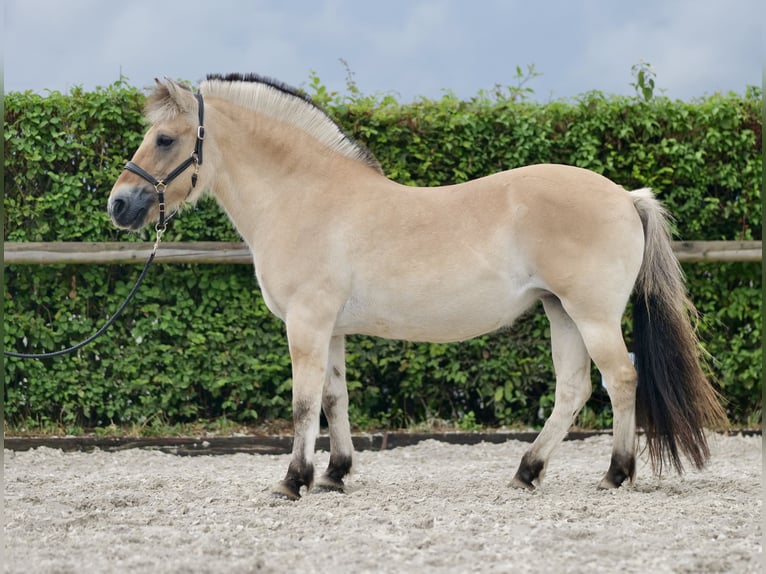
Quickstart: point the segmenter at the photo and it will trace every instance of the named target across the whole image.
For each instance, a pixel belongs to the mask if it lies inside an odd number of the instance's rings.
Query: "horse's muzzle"
[[[107,210],[114,224],[118,227],[133,230],[138,230],[147,224],[147,217],[152,208],[158,205],[157,195],[152,188],[130,187],[117,190],[110,196],[108,203]]]

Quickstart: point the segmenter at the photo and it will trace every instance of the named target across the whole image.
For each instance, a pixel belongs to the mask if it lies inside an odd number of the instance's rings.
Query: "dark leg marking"
[[[310,488],[313,482],[314,470],[313,465],[309,464],[302,460],[300,464],[290,463],[286,476],[277,486],[274,491],[274,494],[283,496],[291,500],[297,500],[301,498],[300,489],[304,486]]]
[[[545,466],[543,460],[533,460],[529,452],[526,452],[523,456],[518,469],[512,481],[511,485],[520,488],[524,488],[531,491],[535,490],[534,482],[540,478]]]
[[[296,429],[300,427],[309,416],[310,418],[311,410],[311,406],[309,402],[305,400],[296,401],[293,405],[293,417],[294,425]]]
[[[611,459],[610,466],[605,476],[599,484],[599,488],[606,489],[617,488],[623,483],[626,478],[632,482],[635,476],[635,456],[628,454],[613,454]]]
[[[343,478],[350,472],[352,465],[352,457],[348,455],[343,455],[331,454],[329,464],[327,469],[317,482],[317,487],[322,490],[337,491],[343,492],[344,488]]]
[[[295,432],[293,447],[293,457],[289,465],[285,478],[274,489],[274,495],[283,496],[292,500],[298,500],[300,496],[300,490],[304,485],[310,489],[313,482],[314,474],[314,465],[306,461],[303,449],[303,442],[305,435],[306,422],[311,414],[310,404],[306,401],[296,401],[293,405],[293,416]]]

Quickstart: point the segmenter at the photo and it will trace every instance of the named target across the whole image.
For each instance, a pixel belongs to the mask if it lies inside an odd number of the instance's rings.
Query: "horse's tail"
[[[671,463],[679,473],[684,472],[679,455],[684,454],[698,468],[703,467],[710,455],[703,427],[720,428],[729,424],[719,396],[702,370],[699,344],[693,324],[697,312],[687,296],[683,272],[672,250],[668,215],[649,188],[630,192],[643,225],[645,238],[644,257],[637,281],[634,299],[634,348],[638,378],[636,415],[638,425],[644,429],[650,460],[655,473],[661,474],[664,461]]]

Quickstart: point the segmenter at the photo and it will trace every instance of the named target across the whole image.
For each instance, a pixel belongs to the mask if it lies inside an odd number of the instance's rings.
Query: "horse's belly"
[[[350,297],[340,314],[335,328],[338,334],[363,334],[386,338],[416,341],[447,342],[469,339],[508,326],[534,302],[539,298],[540,291],[530,286],[513,288],[508,285],[475,285],[468,289],[456,289],[452,286],[431,286],[416,290],[385,291],[378,289]]]

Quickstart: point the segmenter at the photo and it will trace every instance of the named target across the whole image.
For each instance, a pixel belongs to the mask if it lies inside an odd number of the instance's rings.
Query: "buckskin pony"
[[[107,209],[117,227],[138,229],[208,192],[215,197],[251,250],[257,279],[268,308],[285,323],[292,365],[294,434],[292,456],[285,476],[274,492],[298,500],[302,487],[341,490],[354,461],[345,376],[344,337],[357,334],[414,341],[446,342],[464,340],[506,327],[539,299],[550,321],[552,356],[556,374],[555,405],[540,434],[523,456],[511,484],[532,490],[541,484],[551,452],[562,440],[591,393],[590,360],[601,371],[613,409],[613,444],[610,464],[599,486],[612,489],[635,477],[638,426],[642,428],[654,472],[660,474],[665,464],[683,472],[682,456],[701,468],[709,457],[704,428],[725,425],[726,417],[718,396],[701,367],[693,315],[679,264],[672,251],[667,214],[648,188],[629,191],[595,172],[565,165],[530,165],[459,184],[430,188],[404,186],[388,179],[371,152],[350,137],[309,98],[284,84],[254,75],[210,75],[195,92],[171,80],[158,81],[145,109],[150,126],[142,143],[111,191]],[[326,471],[315,480],[313,460],[322,409],[328,422],[332,450]],[[621,318],[633,294],[635,368],[621,333]]]

